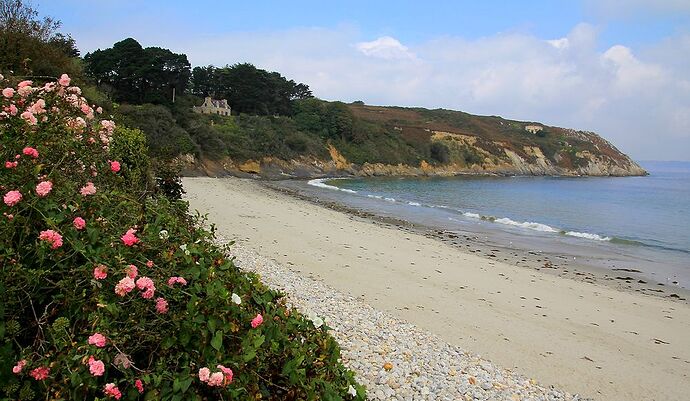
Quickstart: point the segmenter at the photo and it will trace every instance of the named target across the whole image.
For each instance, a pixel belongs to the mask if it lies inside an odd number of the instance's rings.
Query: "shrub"
[[[123,167],[121,175],[125,181],[130,184],[132,192],[145,193],[152,187],[151,182],[150,171],[151,163],[148,154],[148,147],[146,143],[146,137],[142,131],[119,126],[115,128],[110,145],[110,156],[113,160],[117,160]]]
[[[339,363],[339,348],[324,326],[318,327],[295,311],[285,307],[281,295],[263,286],[254,275],[243,273],[225,255],[225,250],[213,245],[213,233],[198,228],[202,217],[188,217],[185,203],[134,191],[126,176],[145,166],[124,160],[142,150],[140,134],[132,130],[115,131],[112,121],[98,121],[97,114],[64,75],[60,82],[33,89],[28,81],[3,93],[0,117],[0,191],[2,196],[0,230],[0,399],[141,399],[184,400],[223,399],[316,400],[364,399],[364,389],[355,383],[352,374]]]
[[[447,164],[450,160],[450,152],[447,146],[440,142],[433,142],[430,148],[430,152],[431,158],[435,161],[440,164]]]

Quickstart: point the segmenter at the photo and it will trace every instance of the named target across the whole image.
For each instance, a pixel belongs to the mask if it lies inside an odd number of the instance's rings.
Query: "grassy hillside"
[[[306,157],[319,160],[330,160],[327,146],[332,145],[350,162],[356,165],[372,164],[419,166],[424,163],[435,167],[452,166],[458,169],[487,169],[513,162],[512,157],[518,157],[528,164],[548,163],[566,170],[576,169],[587,165],[594,156],[611,163],[628,163],[629,159],[606,141],[592,133],[547,126],[539,123],[509,120],[494,116],[478,116],[452,110],[370,106],[358,103],[328,102],[313,98],[293,101],[291,116],[265,116],[241,114],[228,117],[195,114],[191,110],[191,105],[200,102],[199,98],[189,96],[171,107],[156,105],[123,105],[117,109],[118,116],[129,125],[142,129],[147,135],[154,156],[171,157],[182,154],[192,154],[200,158],[214,160],[228,158],[237,163],[269,157],[284,160],[291,160]],[[540,129],[534,133],[525,129],[529,126],[536,126]]]

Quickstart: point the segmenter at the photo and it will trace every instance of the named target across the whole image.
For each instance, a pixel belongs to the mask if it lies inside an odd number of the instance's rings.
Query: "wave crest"
[[[603,237],[597,234],[578,232],[572,231],[568,231],[564,233],[566,235],[575,237],[588,239],[600,241],[611,241],[611,237]]]
[[[334,190],[355,194],[359,192],[353,190],[342,188],[327,184],[324,182],[330,180],[329,178],[320,178],[318,179],[313,179],[308,181],[307,184],[313,186],[317,187],[332,190]]]

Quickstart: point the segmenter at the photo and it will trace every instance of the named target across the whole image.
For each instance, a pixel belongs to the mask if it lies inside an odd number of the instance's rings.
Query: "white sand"
[[[209,215],[209,220],[217,225],[220,235],[244,242],[259,253],[291,266],[367,303],[437,334],[443,339],[489,359],[501,366],[514,369],[544,384],[603,400],[690,400],[690,305],[654,297],[618,291],[604,286],[575,281],[501,263],[463,252],[433,239],[372,223],[267,189],[255,182],[237,179],[187,178],[183,181],[191,207]]]

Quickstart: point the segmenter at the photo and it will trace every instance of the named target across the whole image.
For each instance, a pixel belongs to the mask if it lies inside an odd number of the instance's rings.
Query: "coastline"
[[[423,224],[413,223],[396,217],[380,215],[352,207],[331,199],[318,196],[314,193],[306,194],[299,188],[283,184],[289,181],[257,181],[260,185],[310,203],[365,219],[390,228],[395,228],[438,240],[463,252],[475,254],[493,262],[497,261],[587,283],[593,283],[621,291],[632,292],[665,299],[690,305],[690,290],[647,277],[638,270],[624,267],[614,268],[604,267],[602,263],[584,263],[582,259],[575,261],[558,252],[510,247],[480,238],[480,233],[459,233],[447,230],[443,230]]]
[[[416,232],[402,230],[387,223],[372,224],[369,216],[347,215],[276,191],[256,182],[238,179],[185,178],[184,183],[192,209],[207,213],[222,235],[247,244],[263,256],[274,258],[281,264],[299,268],[304,275],[310,275],[377,308],[438,335],[445,341],[484,355],[501,366],[512,368],[539,381],[600,399],[623,400],[638,399],[681,400],[690,392],[687,373],[690,364],[690,341],[683,334],[690,321],[690,310],[686,303],[621,291],[597,284],[564,278],[541,270],[518,267],[471,253]]]

